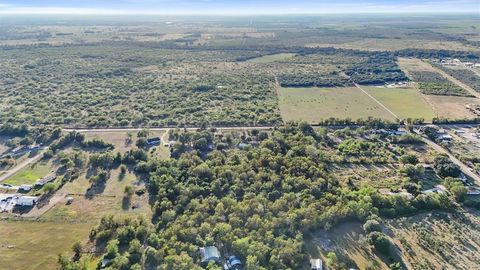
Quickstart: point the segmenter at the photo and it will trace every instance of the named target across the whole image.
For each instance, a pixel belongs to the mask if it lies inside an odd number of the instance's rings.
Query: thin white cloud
[[[128,11],[116,10],[99,9],[91,8],[74,8],[52,7],[17,7],[7,6],[6,8],[0,9],[0,14],[56,14],[79,15],[107,15],[124,14],[128,14]]]
[[[17,6],[0,3],[0,14],[48,14],[97,15],[125,15],[129,14],[164,15],[190,14],[233,15],[266,14],[311,14],[368,13],[424,13],[447,12],[480,12],[480,6],[475,4],[477,2],[470,0],[450,0],[439,2],[431,1],[421,2],[413,4],[377,4],[369,1],[365,1],[353,3],[343,3],[319,2],[306,6],[297,6],[293,3],[275,8],[263,8],[261,4],[251,3],[234,7],[212,8],[211,6],[199,7],[193,10],[173,4],[174,3],[180,4],[185,1],[179,0],[122,0],[122,2],[139,3],[139,9],[131,9],[127,10],[117,9],[86,8],[53,7]],[[142,3],[165,3],[164,8],[142,9]],[[210,0],[198,0],[202,2],[214,2]]]

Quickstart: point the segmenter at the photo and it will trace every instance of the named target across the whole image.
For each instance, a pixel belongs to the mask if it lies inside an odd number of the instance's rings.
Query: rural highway
[[[145,129],[152,131],[162,131],[167,132],[178,127],[172,127],[150,128],[147,127],[143,128],[135,128],[127,127],[125,128],[101,128],[95,129],[97,128],[84,129],[80,128],[80,129],[69,128],[61,129],[65,132],[70,132],[74,131],[82,133],[93,132],[118,132],[139,131]],[[215,129],[220,130],[249,130],[253,129],[264,130],[271,130],[275,128],[275,126],[233,126],[229,127],[214,127]],[[199,129],[199,127],[187,127],[186,130],[190,131],[194,131]],[[184,128],[179,128],[182,129]]]
[[[29,158],[8,171],[0,176],[0,183],[4,181],[16,173],[30,164],[31,164],[39,160],[42,156],[46,149],[42,151],[40,151],[33,157]]]

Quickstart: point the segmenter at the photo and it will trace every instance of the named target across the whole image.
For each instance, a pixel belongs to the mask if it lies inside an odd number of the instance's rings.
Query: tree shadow
[[[131,196],[125,195],[127,196],[123,196],[122,203],[122,209],[125,210],[129,210],[131,205],[131,198],[132,200]]]

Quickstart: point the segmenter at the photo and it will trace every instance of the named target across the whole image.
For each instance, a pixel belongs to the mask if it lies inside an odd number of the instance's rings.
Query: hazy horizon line
[[[100,12],[96,13],[88,12],[77,12],[73,13],[63,12],[30,12],[32,13],[24,12],[3,12],[0,10],[0,15],[9,15],[13,16],[24,15],[63,15],[86,16],[193,16],[191,15],[198,16],[241,16],[297,16],[334,15],[423,15],[421,14],[428,15],[478,15],[478,12],[472,11],[417,11],[419,12],[411,11],[394,11],[390,12],[386,11],[347,12],[301,12],[297,13],[293,12],[280,12],[264,13],[260,12],[256,13],[236,13],[230,12],[213,13],[193,12],[169,12],[165,13],[147,12],[106,12],[104,13]]]

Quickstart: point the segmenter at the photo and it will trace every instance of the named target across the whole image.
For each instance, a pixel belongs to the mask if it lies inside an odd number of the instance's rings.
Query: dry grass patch
[[[395,243],[401,250],[404,261],[409,264],[411,269],[477,269],[480,262],[480,234],[478,233],[480,226],[480,219],[477,212],[467,213],[453,213],[433,212],[435,213],[421,214],[411,217],[396,219],[389,221],[387,226],[391,231]]]
[[[70,194],[74,199],[72,204],[68,205],[63,201],[54,206],[41,217],[42,220],[54,221],[63,220],[87,222],[88,221],[95,221],[106,215],[140,215],[151,216],[151,210],[148,201],[148,196],[147,192],[141,195],[133,194],[128,204],[124,200],[124,193],[126,185],[134,186],[134,190],[139,190],[144,189],[144,185],[136,186],[137,178],[132,173],[128,173],[124,176],[120,176],[120,169],[111,170],[110,177],[106,182],[104,187],[97,189],[92,196],[86,195],[87,189],[92,185],[84,175],[77,179],[64,185],[57,193],[62,194]]]
[[[340,261],[346,263],[346,267],[341,269],[355,268],[358,269],[365,269],[368,267],[374,267],[374,269],[389,269],[385,262],[374,253],[367,241],[361,223],[355,222],[346,222],[337,226],[331,231],[320,230],[308,236],[305,242],[308,254],[312,257],[322,257],[326,262],[325,258],[326,254],[331,251],[337,255]]]
[[[468,97],[445,96],[441,96],[425,95],[424,97],[433,109],[434,113],[436,117],[441,117],[453,119],[475,118],[477,116],[468,109],[465,105],[472,104],[480,105],[480,100],[476,98]]]
[[[72,244],[76,241],[82,241],[87,240],[90,231],[94,224],[90,222],[83,223],[45,222],[15,221],[0,221],[0,230],[1,234],[0,243],[0,269],[19,269],[46,270],[57,269],[57,264],[58,254],[65,252],[70,252]]]
[[[355,49],[375,51],[386,51],[384,50],[392,51],[412,48],[417,49],[445,50],[476,51],[480,51],[478,48],[471,46],[465,45],[459,42],[451,41],[436,41],[428,40],[430,41],[411,39],[386,39],[367,38],[356,41],[336,45],[338,48]]]

